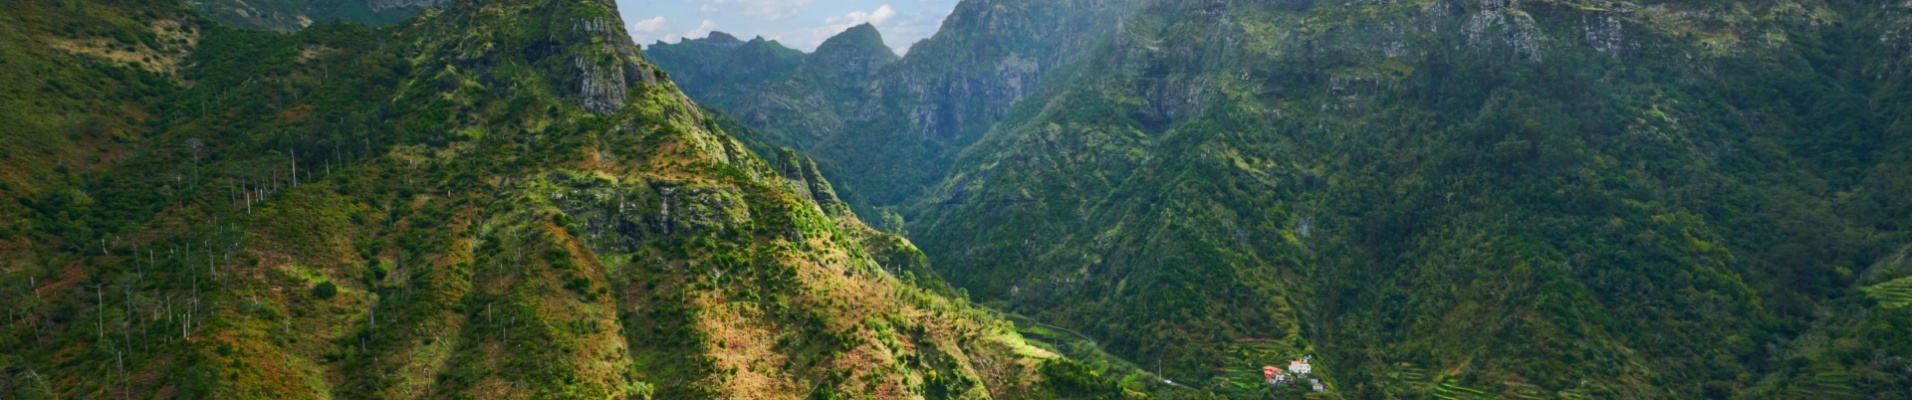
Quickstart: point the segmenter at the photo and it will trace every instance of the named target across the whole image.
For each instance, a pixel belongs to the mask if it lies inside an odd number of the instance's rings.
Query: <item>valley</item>
[[[891,16],[827,21],[842,29],[800,51],[780,39],[705,29],[697,37],[638,44],[632,37],[657,4],[591,0],[306,1],[36,0],[0,4],[0,294],[0,398],[1231,399],[1821,399],[1912,398],[1912,84],[1912,4],[1834,0],[1362,0],[954,0],[934,33],[906,48],[887,44]]]

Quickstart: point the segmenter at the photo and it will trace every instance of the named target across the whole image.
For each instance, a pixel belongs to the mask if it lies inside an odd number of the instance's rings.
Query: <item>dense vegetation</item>
[[[861,216],[892,214],[942,177],[959,153],[977,141],[1021,99],[1048,95],[1039,89],[1058,68],[1099,43],[1107,42],[1119,16],[1133,8],[1129,0],[994,1],[990,2],[961,1],[936,35],[911,46],[908,57],[897,59],[870,25],[855,27],[828,40],[813,54],[802,54],[762,39],[743,42],[714,32],[709,38],[651,45],[644,51],[683,85],[691,97],[734,116],[772,142],[816,155],[820,166],[843,188],[844,197]],[[892,232],[905,229],[878,219],[877,225]]]
[[[350,22],[380,26],[397,24],[426,8],[442,4],[443,0],[186,0],[199,14],[228,26],[253,29],[266,29],[290,32],[306,28],[314,24],[330,22]]]
[[[5,222],[0,235],[0,301],[9,311],[0,328],[0,398],[979,398],[1132,397],[1093,367],[1065,359],[944,285],[910,241],[870,229],[846,211],[813,160],[792,151],[761,159],[755,134],[727,135],[731,122],[697,106],[637,53],[608,1],[459,1],[389,29],[337,22],[316,24],[293,34],[229,28],[170,0],[122,0],[102,2],[10,2],[0,5],[1,121],[20,127],[0,135]]]
[[[1009,49],[1006,59],[1065,54],[1030,67],[1045,76],[1024,96],[982,106],[944,97],[959,112],[1004,110],[967,140],[916,142],[872,139],[859,131],[921,136],[923,124],[782,135],[773,140],[823,135],[804,146],[875,206],[891,206],[949,283],[993,304],[1099,338],[1110,352],[1144,365],[1167,364],[1168,377],[1234,396],[1258,397],[1259,366],[1312,353],[1336,393],[1356,397],[1890,398],[1912,396],[1903,259],[1912,207],[1909,129],[1912,6],[1850,1],[1488,1],[1365,2],[1104,2],[1121,13],[1110,34],[1085,38],[1080,51],[1048,44],[1049,36],[1009,28],[1001,48],[966,41],[954,51],[917,50],[880,71],[864,91],[884,94],[887,82],[987,87],[1017,80],[1012,73],[959,78],[901,67],[936,64],[1002,71],[1002,65],[955,56]],[[960,7],[934,40],[993,32],[962,21],[1061,20],[1016,2],[969,2]],[[825,109],[879,110],[909,101],[875,99]]]

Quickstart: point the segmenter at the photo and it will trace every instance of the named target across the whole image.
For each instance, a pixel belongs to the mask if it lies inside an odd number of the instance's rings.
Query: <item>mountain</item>
[[[723,32],[713,32],[704,39],[690,39],[674,45],[656,44],[645,50],[646,56],[671,74],[672,79],[681,83],[691,97],[703,104],[750,105],[746,107],[731,107],[727,113],[776,143],[798,142],[788,137],[789,128],[763,125],[763,121],[786,121],[783,126],[801,126],[803,130],[822,132],[840,128],[842,121],[833,111],[819,109],[823,103],[851,101],[846,98],[825,98],[838,92],[837,88],[825,89],[820,81],[799,78],[799,71],[810,58],[801,52],[761,38],[743,41]]]
[[[1852,1],[1137,1],[1075,33],[1075,47],[1005,21],[1044,21],[1039,27],[1068,26],[1072,16],[1013,1],[963,1],[938,34],[874,76],[866,100],[824,104],[818,114],[871,109],[872,121],[906,114],[916,119],[773,135],[809,152],[872,205],[890,206],[951,285],[978,298],[1099,339],[1112,353],[1144,365],[1164,364],[1167,379],[1213,388],[1224,396],[1261,397],[1260,365],[1316,354],[1316,373],[1346,397],[1903,398],[1912,388],[1901,372],[1912,362],[1900,298],[1910,208],[1907,77],[1912,60],[1912,5]],[[975,61],[998,47],[955,38],[994,37],[1055,58],[1032,70]],[[1011,74],[924,73],[934,67],[975,71],[1043,71],[1033,90],[1001,90]],[[712,102],[727,113],[750,107]]]
[[[1130,0],[1081,0],[1047,1],[960,2],[937,34],[913,45],[905,58],[893,58],[872,26],[858,26],[831,38],[799,65],[739,66],[740,57],[718,37],[649,46],[645,53],[674,75],[697,74],[683,83],[692,97],[734,116],[776,143],[816,155],[822,168],[832,173],[860,214],[875,215],[878,208],[901,206],[940,179],[957,156],[1026,96],[1044,96],[1038,88],[1079,53],[1108,39],[1118,17],[1134,10]],[[763,68],[767,73],[721,73],[734,68]]]
[[[104,3],[10,2],[0,6],[1,121],[20,127],[2,134],[0,277],[8,314],[0,333],[0,398],[1135,398],[1107,375],[1019,335],[1017,326],[942,284],[921,252],[905,239],[868,228],[837,199],[813,160],[792,151],[767,160],[722,127],[733,123],[700,107],[637,51],[610,1],[458,0],[389,28],[326,21],[289,34],[226,27],[175,1],[141,0]]]

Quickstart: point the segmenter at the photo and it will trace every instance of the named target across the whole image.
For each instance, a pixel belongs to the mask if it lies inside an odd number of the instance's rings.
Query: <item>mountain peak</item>
[[[518,81],[524,71],[517,69],[494,69],[498,65],[527,64],[539,72],[531,76],[543,81],[558,93],[594,114],[607,115],[622,109],[637,85],[656,85],[658,81],[651,68],[636,52],[636,45],[623,27],[615,3],[605,0],[572,0],[552,2],[525,1],[451,2],[442,12],[420,22],[419,29],[429,32],[421,44],[426,52],[434,54],[431,67],[442,73],[448,89],[452,89],[450,82],[470,82],[481,86],[488,82]],[[510,13],[497,13],[501,9],[516,9]]]
[[[839,87],[853,87],[859,81],[872,75],[881,67],[899,59],[892,49],[886,45],[877,29],[868,23],[853,27],[825,41],[806,59],[805,68],[834,80]]]
[[[816,53],[821,54],[828,52],[845,50],[870,51],[881,49],[879,52],[887,54],[892,58],[896,57],[893,51],[884,42],[880,32],[871,24],[865,23],[850,28],[828,39],[817,48]]]
[[[735,44],[742,43],[742,40],[733,35],[719,31],[712,31],[702,40],[714,44]],[[691,39],[687,39],[689,42]]]

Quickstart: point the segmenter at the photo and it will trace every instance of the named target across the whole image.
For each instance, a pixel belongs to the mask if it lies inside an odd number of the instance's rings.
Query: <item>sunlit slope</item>
[[[34,201],[33,218],[70,224],[63,230],[25,226],[2,274],[10,316],[0,337],[8,397],[263,398],[1040,398],[1125,395],[1081,366],[1024,342],[1010,325],[951,295],[910,242],[866,227],[837,200],[811,160],[789,152],[767,162],[732,137],[636,52],[609,2],[460,1],[393,29],[322,23],[291,35],[221,28],[205,22],[173,85],[133,109],[174,117],[123,132],[137,138],[124,160],[78,172]]]

